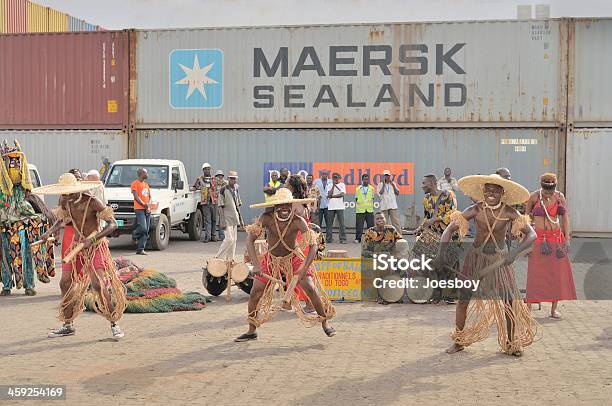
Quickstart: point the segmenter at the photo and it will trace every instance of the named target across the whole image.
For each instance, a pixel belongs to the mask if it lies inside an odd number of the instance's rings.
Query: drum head
[[[244,262],[237,262],[239,263],[235,263],[232,267],[231,277],[233,281],[237,283],[242,282],[248,278],[249,274],[249,266]]]
[[[420,276],[412,276],[413,281],[413,285],[418,287],[407,289],[407,295],[410,301],[416,304],[423,304],[428,303],[433,295],[434,291],[432,287],[424,288],[427,284],[427,278]]]
[[[227,272],[227,264],[225,260],[218,258],[209,258],[207,262],[207,268],[209,274],[215,277],[219,277],[224,276]]]
[[[377,289],[380,297],[385,301],[392,303],[399,302],[403,297],[406,289],[396,287],[392,288],[387,285],[383,285],[383,287]],[[402,277],[396,274],[392,274],[382,278],[384,284],[384,281],[399,281]]]

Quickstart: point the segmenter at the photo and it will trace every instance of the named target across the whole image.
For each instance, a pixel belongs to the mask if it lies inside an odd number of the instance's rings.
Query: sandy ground
[[[610,404],[612,391],[612,300],[562,302],[563,321],[548,319],[548,304],[535,313],[543,332],[543,338],[529,347],[521,359],[505,356],[498,351],[494,333],[489,339],[453,356],[444,353],[454,321],[454,306],[399,304],[387,305],[338,303],[335,325],[339,333],[335,338],[327,338],[319,327],[305,329],[292,313],[283,313],[262,327],[258,341],[238,344],[231,340],[244,331],[247,295],[237,291],[230,303],[218,297],[202,311],[164,314],[126,314],[120,323],[127,336],[119,342],[111,341],[108,322],[93,313],[86,313],[77,320],[77,335],[47,340],[46,333],[59,325],[55,319],[59,297],[58,277],[48,285],[38,284],[39,296],[25,297],[22,290],[0,300],[0,361],[0,384],[67,384],[67,405],[133,405],[296,404],[303,405],[334,404],[366,405],[451,404]],[[205,292],[201,283],[201,268],[205,257],[214,253],[220,243],[189,242],[179,236],[165,252],[152,252],[146,257],[135,257],[127,237],[112,242],[113,255],[126,255],[143,266],[157,269],[176,279],[181,289]],[[611,256],[610,241],[593,248],[606,258]],[[576,258],[576,274],[587,274],[590,267]],[[357,245],[333,246],[357,253]],[[523,261],[517,267],[523,278],[525,265]],[[34,404],[52,404],[63,403],[38,401]],[[576,284],[582,293],[582,278]],[[0,401],[4,405],[18,402]]]

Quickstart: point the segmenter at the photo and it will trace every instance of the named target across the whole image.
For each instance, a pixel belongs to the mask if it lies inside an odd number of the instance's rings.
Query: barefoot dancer
[[[264,277],[264,273],[278,280],[285,278],[289,286],[295,278],[316,309],[317,315],[306,315],[301,307],[296,289],[291,292],[291,303],[299,319],[311,325],[321,323],[324,331],[329,337],[334,336],[336,331],[327,321],[335,315],[335,309],[321,286],[320,280],[311,266],[317,252],[317,234],[309,228],[305,220],[292,210],[293,203],[312,203],[312,199],[294,199],[289,189],[283,188],[277,191],[273,198],[268,202],[251,206],[251,208],[261,208],[274,207],[274,211],[262,214],[255,224],[248,226],[247,252],[250,258],[257,258],[254,242],[266,230],[269,250],[265,254],[261,264],[255,261],[254,266],[255,279],[248,304],[249,326],[248,332],[236,338],[237,342],[257,339],[256,328],[271,319],[273,315],[280,307],[273,302],[274,297],[283,297],[285,290],[282,286],[277,293],[275,284]],[[310,246],[306,258],[303,250],[298,246],[297,237],[301,231],[303,241]]]
[[[476,234],[473,246],[466,255],[462,275],[466,279],[480,281],[480,289],[476,292],[462,291],[456,310],[456,328],[452,335],[454,343],[446,352],[454,353],[476,342],[481,341],[488,337],[492,323],[496,322],[498,333],[498,342],[503,352],[509,355],[521,356],[524,347],[532,343],[537,333],[538,326],[523,302],[516,284],[512,264],[520,253],[530,247],[536,236],[527,216],[521,216],[511,205],[523,203],[529,198],[529,192],[519,184],[502,178],[498,175],[483,176],[482,175],[464,177],[458,182],[462,192],[479,202],[466,209],[463,213],[456,211],[451,215],[451,222],[442,235],[441,243],[449,242],[453,234],[458,230],[461,238],[466,235],[469,227],[469,220],[474,219],[476,227]],[[516,249],[509,252],[504,242],[509,226],[515,236],[520,234],[524,236]]]
[[[82,244],[82,250],[67,263],[62,266],[62,276],[60,282],[62,297],[58,318],[64,325],[47,336],[56,337],[75,335],[73,321],[83,311],[85,296],[91,283],[95,296],[94,310],[110,321],[113,338],[122,338],[124,334],[116,323],[122,317],[126,304],[125,288],[117,276],[115,265],[109,250],[106,237],[116,229],[116,224],[112,210],[97,199],[86,192],[100,186],[100,182],[80,182],[71,174],[65,174],[60,177],[58,184],[38,188],[33,192],[41,194],[61,195],[60,206],[57,211],[57,221],[41,238],[44,242],[53,234],[63,228],[62,257],[66,258],[67,254]],[[102,230],[100,226],[100,221],[105,221],[106,225]]]

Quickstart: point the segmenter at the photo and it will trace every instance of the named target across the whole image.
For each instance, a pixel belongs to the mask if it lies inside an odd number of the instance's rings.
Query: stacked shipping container
[[[49,32],[84,31],[95,31],[100,29],[100,27],[93,25],[64,13],[26,0],[0,0],[0,33]]]
[[[113,132],[128,149],[117,149],[116,157],[171,158],[184,161],[191,176],[199,174],[202,161],[210,161],[216,168],[240,170],[243,200],[248,204],[261,200],[265,170],[283,164],[295,169],[342,168],[349,182],[358,183],[358,168],[369,162],[395,163],[406,170],[401,201],[405,226],[415,226],[421,211],[420,178],[426,173],[440,173],[448,164],[457,176],[493,172],[499,165],[511,168],[514,179],[535,190],[539,174],[545,171],[559,172],[563,186],[566,171],[582,179],[596,167],[579,164],[585,151],[602,152],[612,126],[605,97],[612,89],[612,81],[605,74],[602,50],[609,48],[612,20],[559,20],[548,20],[247,28],[129,31],[103,33],[0,37],[0,52],[14,62],[0,64],[0,129],[92,129],[123,130],[124,135]],[[612,224],[585,218],[575,211],[585,185],[568,178],[567,188],[576,232],[612,233]],[[58,132],[35,135],[57,137],[60,152],[74,134]],[[17,61],[31,58],[43,69],[31,69]],[[102,156],[94,154],[90,166],[94,167]],[[258,214],[245,208],[246,219]],[[604,217],[604,212],[594,214],[595,219]],[[350,208],[346,219],[353,221]]]

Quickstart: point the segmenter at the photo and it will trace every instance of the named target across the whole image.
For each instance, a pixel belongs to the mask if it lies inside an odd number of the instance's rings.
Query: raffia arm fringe
[[[110,304],[105,295],[94,291],[94,310],[111,322],[116,322],[121,318],[127,305],[126,292],[126,287],[118,278],[115,263],[108,247],[108,241],[104,239],[81,254],[85,261],[83,268],[83,275],[77,275],[75,266],[79,254],[71,262],[73,269],[72,282],[67,292],[60,303],[58,320],[65,323],[71,322],[83,312],[84,308],[85,296],[94,277],[101,289],[101,293],[105,288],[109,291],[111,300]],[[99,276],[94,270],[93,261],[97,249],[101,251],[104,265],[103,275]],[[71,248],[77,246],[75,242]]]
[[[114,218],[114,213],[112,208],[108,206],[105,209],[97,213],[96,216],[98,220],[107,221],[113,220]]]
[[[460,211],[456,210],[454,210],[450,215],[450,221],[455,223],[459,228],[459,235],[461,240],[463,240],[468,233],[469,229],[469,222],[463,215]]]
[[[522,215],[513,220],[512,225],[511,231],[512,235],[520,239],[523,235],[522,231],[525,227],[529,225],[531,221],[529,215]]]
[[[258,327],[270,320],[276,312],[282,308],[282,299],[285,293],[284,286],[278,286],[278,292],[276,283],[267,282],[264,292],[256,308],[252,313],[248,315],[248,322]],[[328,319],[333,318],[336,314],[336,310],[323,287],[317,273],[313,271],[312,278],[316,290],[319,294],[323,303],[326,316],[308,314],[304,313],[296,290],[293,291],[290,301],[291,305],[299,319],[308,327],[312,327]],[[282,279],[282,275],[286,275],[287,285],[291,284],[291,279],[298,276],[293,274],[292,258],[294,254],[283,257],[276,257],[270,256],[270,267],[273,278]]]
[[[68,220],[69,220],[69,216],[67,212],[62,208],[60,207],[58,207],[52,210],[53,214],[56,218],[58,221],[62,221],[64,222]]]
[[[264,230],[262,225],[260,222],[256,222],[245,227],[245,231],[249,234],[254,235],[257,237],[259,237],[263,234]]]

